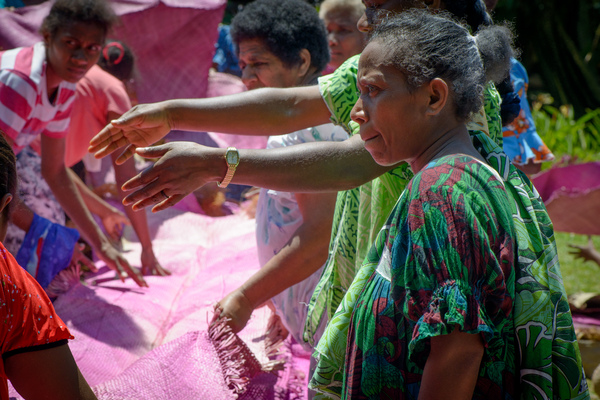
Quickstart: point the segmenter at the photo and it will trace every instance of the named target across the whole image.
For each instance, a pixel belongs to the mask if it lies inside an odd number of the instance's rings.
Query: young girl
[[[99,0],[59,0],[53,5],[49,14],[44,20],[41,29],[44,41],[31,47],[9,50],[0,54],[0,100],[3,106],[0,115],[0,130],[18,155],[18,169],[22,183],[23,200],[16,198],[17,202],[11,215],[11,220],[17,228],[12,229],[11,238],[17,237],[19,229],[44,240],[44,244],[37,247],[39,242],[37,237],[26,237],[27,246],[21,249],[19,259],[23,258],[27,265],[23,265],[32,273],[49,275],[40,278],[48,282],[52,275],[68,265],[73,249],[77,250],[74,241],[77,235],[66,233],[60,227],[64,222],[64,215],[60,207],[54,205],[56,199],[76,224],[85,240],[90,244],[98,256],[123,277],[129,275],[141,286],[147,285],[139,273],[131,268],[125,259],[102,232],[85,206],[64,163],[64,144],[75,93],[75,85],[98,60],[107,32],[116,17],[107,2]],[[35,254],[56,254],[50,241],[56,237],[65,239],[61,246],[65,250],[61,257],[44,257],[39,263]],[[41,159],[28,145],[41,133]],[[12,240],[12,251],[16,251],[20,243],[18,238]],[[73,258],[75,262],[85,260],[76,254]],[[30,207],[34,207],[36,212],[44,215],[35,215]]]
[[[535,398],[545,392],[543,381],[526,375],[532,371],[518,371],[525,355],[518,352],[515,316],[516,281],[527,275],[519,269],[517,227],[513,220],[515,194],[505,187],[504,180],[487,162],[481,149],[476,149],[465,124],[469,114],[479,109],[484,84],[491,78],[484,71],[508,72],[509,36],[504,28],[490,27],[472,36],[467,29],[444,16],[411,9],[385,21],[376,28],[359,62],[358,85],[361,95],[352,112],[352,119],[360,125],[360,135],[373,159],[380,165],[392,165],[400,161],[408,162],[414,174],[372,247],[359,274],[370,276],[368,280],[356,279],[317,347],[320,360],[311,384],[321,390],[346,398],[416,398],[491,399]],[[548,373],[580,377],[581,363],[578,352],[565,352],[548,361]],[[558,379],[549,395],[559,398],[589,398],[584,379],[562,382]],[[344,346],[347,341],[344,361],[331,356],[330,346]],[[559,339],[577,344],[571,330]],[[330,371],[343,371],[343,375],[334,375]]]
[[[0,242],[0,275],[2,283],[0,287],[0,299],[4,322],[0,326],[0,337],[2,360],[0,367],[0,399],[7,400],[9,396],[7,382],[8,377],[16,390],[26,399],[52,398],[59,399],[95,399],[95,396],[76,365],[67,343],[72,337],[65,324],[56,313],[50,301],[43,290],[33,277],[17,264],[13,257]],[[17,189],[17,174],[14,154],[4,137],[0,135],[0,241],[4,240],[10,211],[11,202]]]

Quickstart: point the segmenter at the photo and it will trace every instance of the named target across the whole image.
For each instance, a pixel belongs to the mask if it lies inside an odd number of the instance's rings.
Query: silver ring
[[[165,190],[161,190],[160,192],[164,197],[165,199],[169,199],[169,196],[166,195],[164,191]]]

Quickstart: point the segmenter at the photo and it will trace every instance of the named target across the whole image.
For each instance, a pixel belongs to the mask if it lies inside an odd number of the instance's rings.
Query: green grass
[[[568,244],[574,244],[583,245],[587,244],[588,236],[559,232],[555,232],[560,264],[565,287],[567,294],[573,294],[583,292],[596,292],[600,293],[600,266],[592,262],[584,262],[575,258],[569,253],[572,249],[568,247]],[[596,248],[600,250],[600,237],[594,235],[593,240]]]
[[[584,262],[575,258],[569,253],[570,249],[567,244],[587,245],[588,240],[588,236],[559,232],[555,232],[560,264],[565,287],[567,294],[573,294],[583,292],[600,293],[600,266],[592,262]],[[598,400],[600,399],[593,389],[591,381],[588,376],[588,385],[590,389],[591,400]],[[600,237],[595,235],[592,239],[596,248],[600,250]]]

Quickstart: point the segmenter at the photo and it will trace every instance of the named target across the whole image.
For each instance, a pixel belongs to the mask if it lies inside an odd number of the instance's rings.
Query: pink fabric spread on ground
[[[543,199],[556,231],[570,232],[589,235],[600,235],[600,162],[589,162],[591,163],[576,164],[563,167],[557,167],[547,170],[533,178],[533,183]]]
[[[138,288],[129,278],[123,283],[114,279],[114,273],[105,267],[96,275],[86,278],[87,285],[78,284],[55,301],[55,308],[76,338],[70,342],[70,347],[83,374],[100,399],[231,399],[235,397],[226,380],[227,376],[222,366],[228,361],[221,359],[207,333],[214,303],[247,279],[258,267],[254,233],[254,221],[239,213],[225,217],[215,218],[174,209],[170,209],[156,214],[147,213],[156,255],[162,265],[173,273],[168,277],[147,277],[148,289]],[[264,372],[255,367],[240,398],[265,399],[305,398],[308,355],[288,346],[282,346],[280,358],[288,360],[285,371],[278,374]],[[255,311],[248,326],[238,335],[263,367],[271,361],[265,350],[264,333],[270,311],[264,307]],[[128,226],[125,236],[124,250],[129,263],[139,268],[141,247]]]

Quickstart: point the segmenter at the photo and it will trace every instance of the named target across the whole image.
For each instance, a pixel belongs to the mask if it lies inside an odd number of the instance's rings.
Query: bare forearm
[[[250,185],[277,190],[296,192],[310,192],[347,190],[361,185],[381,175],[392,168],[383,167],[375,163],[370,154],[364,148],[359,138],[352,138],[342,142],[323,142],[307,143],[275,149],[262,150],[240,150],[240,162],[233,179],[233,183]],[[215,175],[219,181],[225,175],[226,167],[221,155],[224,151],[217,152],[214,161]]]
[[[317,86],[283,89],[268,88],[253,90],[238,94],[213,98],[170,100],[163,103],[167,110],[172,129],[198,131],[209,131],[253,135],[274,135],[287,133],[308,127],[320,125],[329,122],[330,114],[328,109],[321,97]]]
[[[109,204],[104,200],[93,192],[70,168],[67,171],[71,178],[89,211],[93,214],[103,217],[110,213],[117,212],[114,207]]]
[[[307,278],[321,267],[326,260],[329,242],[329,235],[324,232],[319,235],[312,235],[301,225],[287,245],[239,288],[255,308],[259,306],[282,291]]]

